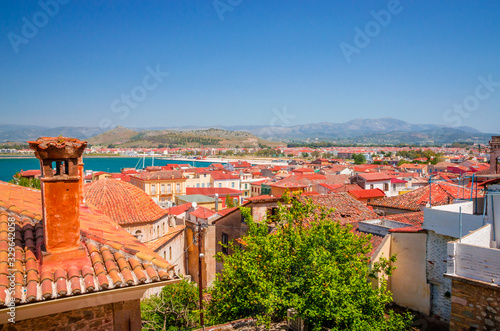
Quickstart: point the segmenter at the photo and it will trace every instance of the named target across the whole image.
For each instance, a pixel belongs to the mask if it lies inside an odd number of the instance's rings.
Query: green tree
[[[262,323],[268,324],[274,319],[284,320],[288,309],[293,308],[315,331],[327,326],[333,330],[407,330],[411,323],[410,317],[396,314],[391,311],[385,316],[385,307],[392,299],[382,275],[390,275],[392,270],[389,263],[396,258],[384,259],[370,268],[367,254],[371,251],[370,236],[353,234],[351,226],[343,226],[329,218],[331,211],[316,206],[310,202],[292,198],[285,194],[283,204],[279,204],[276,215],[270,217],[269,223],[257,223],[253,221],[249,208],[241,208],[248,225],[248,235],[242,238],[244,249],[231,242],[228,246],[234,253],[230,255],[219,254],[217,258],[225,263],[223,274],[219,274],[214,282],[213,287],[208,289],[211,297],[207,310],[211,323],[221,323],[246,317],[255,317]],[[366,280],[370,277],[378,277],[381,287],[374,287]],[[276,225],[271,234],[268,227],[271,223]]]
[[[361,154],[353,154],[352,157],[354,160],[354,164],[365,164],[366,162],[366,158],[363,154],[359,153]]]
[[[158,295],[154,295],[149,298],[145,299],[141,302],[141,317],[143,325],[143,330],[178,330],[182,327],[188,327],[192,328],[198,326],[199,316],[199,308],[198,304],[199,300],[198,287],[195,283],[191,283],[183,279],[181,282],[163,287],[161,291]]]
[[[227,208],[231,208],[235,207],[235,205],[232,198],[229,194],[227,194],[225,200],[226,209]]]
[[[31,178],[21,177],[20,173],[18,172],[12,177],[14,178],[8,182],[14,184],[21,186],[38,189],[40,189],[41,185],[40,183],[40,179],[35,178]]]

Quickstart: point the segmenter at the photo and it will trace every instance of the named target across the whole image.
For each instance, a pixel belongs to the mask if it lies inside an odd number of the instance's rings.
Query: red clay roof
[[[79,264],[69,259],[61,262],[55,269],[46,269],[39,259],[44,239],[41,198],[41,191],[0,182],[0,307],[11,300],[7,275],[9,266],[8,261],[8,237],[7,226],[9,217],[14,217],[16,222],[15,241],[15,261],[13,269],[16,280],[14,299],[17,305],[88,293],[111,290],[117,288],[157,282],[161,280],[171,279],[173,266],[131,235],[105,215],[90,207],[80,207],[81,241],[87,252],[84,261],[78,259]]]
[[[429,185],[398,196],[387,197],[370,202],[369,205],[376,207],[383,207],[403,210],[418,211],[429,202]],[[469,198],[471,194],[471,190],[466,188],[464,189],[455,185],[444,182],[434,182],[431,189],[432,195],[432,205],[436,206],[449,204],[453,202],[453,200],[461,198]],[[478,192],[478,196],[482,196],[482,194]]]
[[[299,198],[302,199],[311,199],[314,204],[328,208],[333,208],[334,210],[330,217],[334,220],[338,220],[344,223],[351,223],[365,220],[378,218],[378,215],[376,214],[359,201],[355,199],[347,193],[337,193],[335,194],[321,195]]]
[[[182,179],[183,177],[182,172],[178,170],[166,170],[166,171],[144,172],[132,176],[144,180],[163,180]]]
[[[163,246],[169,242],[183,232],[185,225],[179,225],[175,227],[170,229],[169,228],[169,232],[163,236],[154,240],[145,243],[147,247],[154,251],[156,251]]]
[[[198,206],[195,210],[191,211],[190,210],[190,215],[194,216],[198,218],[207,219],[215,215],[216,213],[216,212],[202,206]]]
[[[20,175],[24,177],[32,177],[37,176],[38,178],[41,174],[41,170],[37,169],[35,170],[22,170],[20,171]]]
[[[407,183],[407,181],[396,178],[391,178],[391,182],[392,184],[397,183]]]
[[[190,195],[199,194],[209,196],[213,196],[218,193],[220,198],[224,197],[228,194],[231,196],[238,196],[242,194],[242,191],[230,188],[220,188],[216,187],[204,188],[195,188],[190,187],[186,188],[186,195]]]
[[[380,181],[391,180],[391,177],[384,173],[379,172],[377,173],[361,173],[357,175],[362,178],[366,181]]]
[[[378,188],[374,189],[368,189],[350,190],[348,193],[352,195],[356,198],[358,199],[377,198],[385,197],[385,192]]]
[[[217,214],[221,215],[219,216],[224,216],[239,208],[240,207],[231,207],[233,208],[229,208],[223,209],[218,211]]]
[[[90,204],[104,213],[117,223],[122,225],[138,223],[144,223],[153,222],[167,215],[167,211],[158,206],[144,191],[133,185],[123,181],[111,179],[103,179],[84,185],[84,195],[86,203]]]
[[[214,171],[210,172],[211,177],[215,180],[234,180],[239,179],[239,177],[220,171]]]
[[[167,209],[169,215],[175,215],[177,216],[183,213],[184,213],[191,208],[192,204],[193,203],[186,203],[177,206],[171,207]]]

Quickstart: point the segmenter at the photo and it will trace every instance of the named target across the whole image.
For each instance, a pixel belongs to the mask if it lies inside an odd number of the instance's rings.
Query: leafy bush
[[[198,302],[199,298],[198,291],[198,287],[195,283],[191,283],[183,279],[181,282],[163,287],[160,293],[142,301],[141,304],[141,317],[143,325],[143,330],[177,330],[182,327],[184,328],[188,327],[190,328],[198,326],[199,316],[199,309]]]

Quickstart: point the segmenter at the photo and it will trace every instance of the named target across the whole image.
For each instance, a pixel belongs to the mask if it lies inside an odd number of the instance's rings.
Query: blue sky
[[[276,112],[288,113],[287,120],[277,125],[292,125],[327,121],[342,122],[357,118],[393,117],[415,123],[430,123],[454,126],[468,125],[486,132],[499,132],[500,100],[500,2],[496,1],[317,1],[311,2],[292,0],[272,1],[246,0],[186,1],[76,1],[62,0],[20,1],[2,3],[0,15],[0,123],[41,125],[104,126],[121,125],[131,127],[206,125],[267,125],[276,120]]]

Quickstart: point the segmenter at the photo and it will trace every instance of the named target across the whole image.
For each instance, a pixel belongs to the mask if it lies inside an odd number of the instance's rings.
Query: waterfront
[[[133,168],[137,166],[141,169],[143,164],[143,157],[84,157],[84,168],[87,170],[113,172],[118,172],[123,168]],[[27,158],[21,158],[16,157],[12,158],[0,158],[0,181],[7,181],[11,180],[13,175],[21,170],[40,169],[40,163],[35,157]],[[189,164],[195,167],[205,167],[214,162],[196,161],[154,159],[154,165],[181,164]],[[146,157],[144,164],[148,166],[152,165],[152,158]]]

